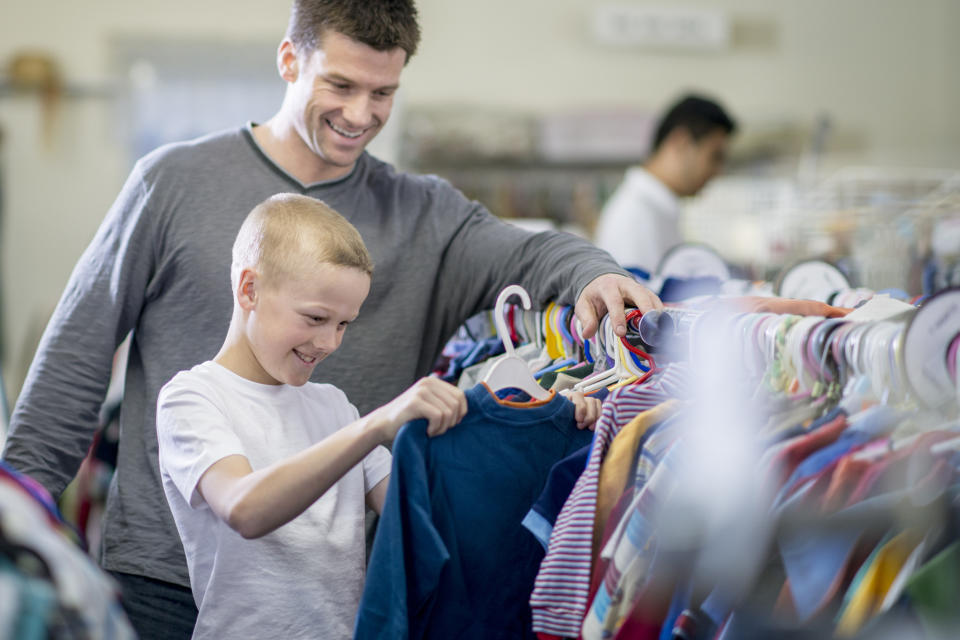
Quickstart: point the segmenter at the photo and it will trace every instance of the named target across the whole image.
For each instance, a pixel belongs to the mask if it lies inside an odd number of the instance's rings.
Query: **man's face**
[[[285,384],[299,386],[307,382],[316,366],[339,347],[347,325],[356,318],[369,291],[371,278],[362,270],[325,264],[311,274],[275,285],[261,285],[255,306],[251,312],[247,330],[247,339],[252,357],[248,364],[247,377],[263,384]]]
[[[296,131],[305,145],[324,163],[349,170],[367,145],[384,126],[390,114],[395,93],[399,86],[399,78],[406,59],[406,52],[400,48],[378,51],[337,32],[328,31],[322,35],[320,46],[309,54],[297,56],[297,76],[290,89]]]
[[[729,135],[721,129],[715,129],[697,141],[691,140],[684,157],[685,190],[681,195],[690,196],[697,194],[705,186],[707,182],[719,173],[722,169],[726,159]]]

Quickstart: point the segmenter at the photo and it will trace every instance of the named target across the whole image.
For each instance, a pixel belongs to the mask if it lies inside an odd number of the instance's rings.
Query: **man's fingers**
[[[586,340],[591,339],[596,333],[598,326],[598,315],[592,303],[585,295],[581,295],[575,306],[574,311],[577,318],[580,322],[582,330],[582,337]]]
[[[618,336],[622,337],[626,335],[626,325],[623,296],[619,290],[611,292],[603,291],[603,302],[609,318],[612,323],[614,332]]]

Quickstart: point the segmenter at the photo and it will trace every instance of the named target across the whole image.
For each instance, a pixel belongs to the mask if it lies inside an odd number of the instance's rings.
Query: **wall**
[[[744,134],[781,121],[808,127],[821,111],[829,113],[836,131],[833,164],[859,163],[960,168],[960,76],[953,67],[960,58],[960,4],[952,0],[787,0],[773,4],[765,0],[700,1],[687,5],[723,9],[734,23],[733,47],[711,55],[615,49],[592,43],[588,26],[595,0],[420,0],[424,43],[404,75],[403,100],[408,105],[460,104],[505,107],[543,112],[573,108],[619,106],[656,110],[684,87],[698,87],[723,97],[744,124]],[[3,228],[0,265],[2,269],[4,368],[8,391],[15,395],[35,341],[74,264],[121,185],[130,164],[107,101],[96,97],[69,99],[60,106],[50,144],[44,145],[42,119],[35,97],[0,97]],[[285,24],[288,2],[240,0],[141,2],[133,0],[91,0],[84,2],[3,0],[0,24],[0,65],[22,47],[43,49],[57,56],[70,83],[95,88],[111,81],[111,41],[141,37],[270,42],[280,38]],[[646,2],[622,0],[623,4],[671,4]]]

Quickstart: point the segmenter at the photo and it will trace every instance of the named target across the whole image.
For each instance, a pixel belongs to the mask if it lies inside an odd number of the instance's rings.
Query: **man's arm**
[[[147,206],[147,199],[138,168],[134,170],[90,244],[79,260],[45,331],[16,404],[2,458],[18,470],[31,476],[57,497],[73,477],[86,454],[99,423],[99,412],[108,386],[115,349],[136,323],[153,263],[154,246]]]
[[[585,338],[593,335],[603,314],[610,313],[615,325],[625,331],[624,306],[635,306],[645,311],[662,306],[657,296],[638,283],[606,253],[585,240],[564,232],[532,233],[497,219],[479,204],[458,202],[452,197],[451,206],[471,206],[472,210],[447,248],[446,260],[438,281],[439,299],[463,300],[468,306],[460,310],[464,318],[493,305],[496,295],[508,284],[518,283],[523,285],[537,305],[542,306],[551,300],[576,306],[577,315],[584,327]]]

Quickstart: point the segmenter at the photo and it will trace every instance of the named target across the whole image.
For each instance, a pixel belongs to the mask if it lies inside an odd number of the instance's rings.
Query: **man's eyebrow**
[[[354,81],[346,77],[334,72],[322,75],[326,80],[331,81],[352,84],[354,84]],[[400,84],[396,83],[391,85],[386,85],[381,87],[377,87],[377,90],[397,90]]]

